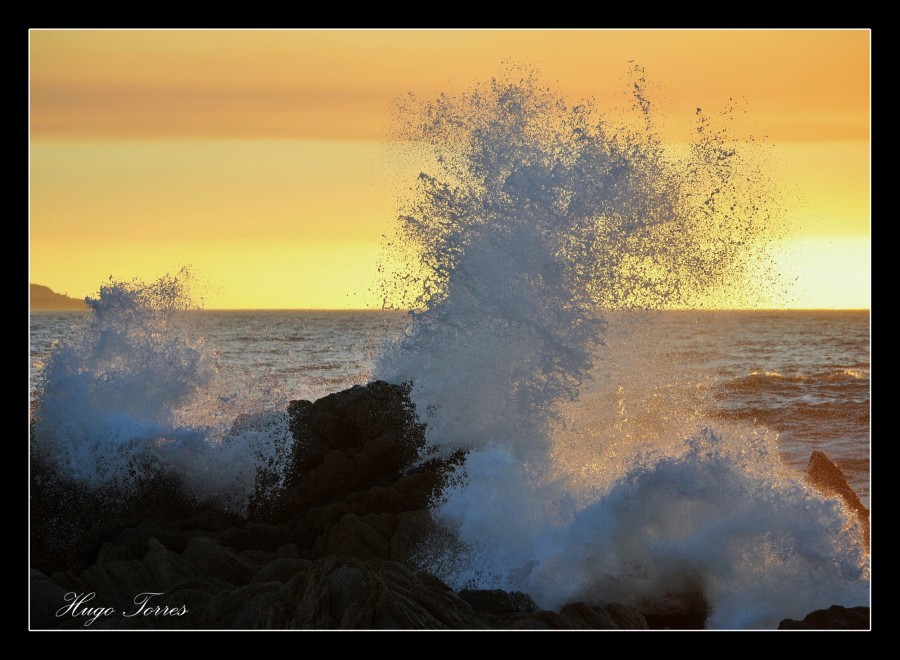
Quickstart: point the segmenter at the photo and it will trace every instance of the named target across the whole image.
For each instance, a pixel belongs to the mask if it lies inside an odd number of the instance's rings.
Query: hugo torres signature
[[[117,610],[112,607],[88,606],[87,604],[95,598],[95,592],[85,593],[68,592],[64,595],[64,599],[68,604],[58,609],[55,617],[62,617],[68,615],[74,617],[87,617],[83,626],[88,627],[101,617],[108,617],[116,614]],[[143,592],[134,597],[132,608],[120,611],[123,618],[131,618],[143,616],[165,617],[182,616],[188,612],[186,605],[175,607],[160,605],[151,602],[154,597],[163,595],[162,592]]]

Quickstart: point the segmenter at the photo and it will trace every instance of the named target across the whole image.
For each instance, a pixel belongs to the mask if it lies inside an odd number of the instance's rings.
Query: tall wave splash
[[[573,601],[623,601],[647,608],[671,595],[699,592],[710,607],[708,627],[775,627],[780,619],[838,603],[852,605],[868,602],[868,567],[851,522],[840,505],[817,495],[781,467],[772,435],[749,429],[713,427],[689,410],[667,428],[630,435],[627,451],[615,436],[623,404],[614,397],[591,401],[594,423],[611,422],[579,439],[566,432],[566,413],[578,405],[585,382],[598,372],[598,355],[627,373],[623,358],[604,354],[609,311],[698,304],[751,268],[777,224],[778,204],[762,170],[745,154],[754,146],[734,139],[699,109],[693,143],[682,149],[667,148],[657,134],[640,69],[632,82],[633,117],[619,122],[600,115],[589,101],[572,104],[542,83],[538,75],[513,67],[504,75],[464,93],[424,102],[411,98],[399,106],[398,137],[428,147],[435,171],[421,174],[398,222],[398,239],[389,247],[412,259],[410,269],[388,289],[391,299],[412,309],[410,328],[380,359],[375,376],[412,385],[410,396],[427,428],[428,451],[439,455],[467,449],[467,458],[434,507],[434,515],[457,539],[423,548],[422,565],[455,586],[525,591],[548,609]]]
[[[228,410],[227,402],[234,398],[219,390],[214,357],[200,338],[193,337],[187,316],[195,306],[189,293],[190,275],[184,270],[178,276],[165,276],[153,282],[110,282],[100,288],[98,297],[86,299],[91,311],[86,321],[56,347],[44,369],[38,407],[33,418],[33,453],[61,479],[101,492],[111,492],[110,506],[124,502],[156,477],[174,478],[190,497],[214,502],[230,511],[244,514],[252,498],[261,496],[260,485],[275,491],[282,485],[292,441],[285,412],[252,412],[253,402],[241,397],[241,410]]]

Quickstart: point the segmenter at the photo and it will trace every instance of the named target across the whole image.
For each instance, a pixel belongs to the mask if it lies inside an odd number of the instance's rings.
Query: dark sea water
[[[655,400],[655,408],[634,413],[653,417],[653,435],[665,434],[665,417],[689,413],[720,423],[736,423],[775,432],[784,463],[802,470],[814,449],[824,451],[841,467],[854,489],[868,506],[869,490],[870,407],[869,314],[864,311],[788,311],[702,312],[674,311],[638,315],[618,324],[613,321],[607,346],[601,348],[593,379],[583,386],[582,405],[573,404],[569,427],[578,426],[590,433],[590,401],[607,395],[609,388],[632,394],[633,402],[622,401],[620,418]],[[203,339],[217,369],[216,383],[223,407],[281,410],[290,399],[313,399],[368,381],[384,342],[400,335],[407,323],[404,314],[376,312],[256,311],[207,311],[188,313],[186,323],[192,334]],[[31,400],[39,396],[43,367],[56,343],[85,318],[78,312],[35,312],[31,319]]]

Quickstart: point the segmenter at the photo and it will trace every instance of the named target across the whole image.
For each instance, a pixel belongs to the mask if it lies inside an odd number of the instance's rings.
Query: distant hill
[[[83,300],[68,297],[64,295],[53,292],[49,287],[32,283],[30,286],[30,310],[86,310],[87,307]]]

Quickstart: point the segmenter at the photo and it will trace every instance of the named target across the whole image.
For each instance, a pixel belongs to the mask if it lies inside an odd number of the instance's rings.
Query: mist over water
[[[410,329],[381,357],[375,376],[412,385],[411,397],[426,427],[430,453],[445,454],[463,447],[469,454],[432,512],[460,543],[423,548],[422,564],[455,586],[523,590],[548,609],[576,600],[603,602],[614,599],[645,607],[671,593],[701,592],[710,604],[712,627],[774,627],[782,619],[835,603],[867,603],[867,567],[853,522],[835,502],[822,499],[782,467],[772,437],[749,427],[702,420],[688,401],[659,400],[663,379],[643,378],[645,390],[619,387],[617,396],[590,399],[594,430],[579,435],[566,432],[566,416],[583,404],[580,395],[604,353],[608,323],[604,310],[661,308],[693,303],[739,279],[765,248],[766,234],[777,229],[778,203],[765,178],[742,153],[742,145],[698,110],[696,138],[685,156],[673,157],[654,133],[651,108],[638,70],[633,91],[636,120],[619,124],[594,112],[590,103],[572,104],[545,87],[532,73],[515,69],[466,93],[400,106],[400,135],[429,144],[436,154],[436,171],[421,174],[399,220],[395,250],[406,250],[418,261],[393,291],[413,291]],[[628,412],[653,401],[657,423],[630,425]],[[611,356],[619,372],[647,366]]]
[[[154,282],[111,282],[101,287],[98,298],[87,300],[91,313],[52,352],[42,373],[40,398],[34,421],[33,451],[55,468],[60,476],[97,489],[108,489],[119,496],[109,500],[113,506],[157,474],[174,475],[193,495],[221,503],[228,510],[244,512],[257,488],[260,471],[269,473],[271,489],[282,484],[291,441],[286,412],[260,412],[246,392],[239,398],[219,388],[214,358],[200,337],[195,336],[183,313],[193,308],[187,273],[176,276],[166,276]]]
[[[515,452],[542,446],[560,401],[575,399],[602,342],[606,323],[600,309],[663,307],[688,303],[717,286],[737,279],[762,247],[758,239],[771,228],[770,210],[762,207],[757,196],[766,190],[760,173],[742,162],[740,152],[719,133],[711,134],[707,120],[700,114],[695,141],[684,158],[668,155],[653,130],[649,103],[636,79],[633,94],[638,126],[612,124],[585,103],[573,105],[541,85],[531,72],[515,69],[458,97],[441,96],[435,101],[401,107],[400,135],[430,145],[436,153],[438,174],[422,173],[399,223],[398,242],[418,260],[401,282],[419,295],[402,301],[413,308],[411,333],[383,358],[377,375],[413,383],[413,397],[429,423],[431,439],[438,445],[476,447],[501,434],[518,437]]]

